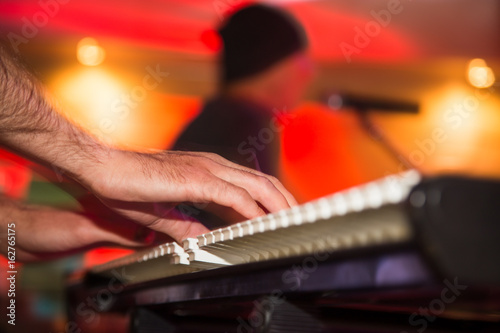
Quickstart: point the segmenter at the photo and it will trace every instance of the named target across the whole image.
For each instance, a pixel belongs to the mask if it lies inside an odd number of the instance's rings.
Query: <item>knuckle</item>
[[[279,183],[279,180],[274,176],[268,175],[267,177],[269,181],[273,184],[275,184]]]
[[[207,152],[206,151],[205,156],[211,159],[219,159],[222,158],[218,155],[212,152]]]
[[[237,197],[233,199],[237,200],[241,198],[247,198],[249,196],[248,191],[240,187],[234,187],[232,188],[234,193]],[[227,193],[230,194],[232,193]]]
[[[260,176],[259,179],[259,186],[260,186],[265,189],[265,190],[270,191],[275,189],[275,187],[273,183],[270,179],[266,177]]]
[[[248,192],[244,189],[240,187],[236,186],[231,186],[225,182],[219,189],[218,196],[226,198],[224,199],[229,206],[233,207],[241,205],[244,201],[248,201],[249,197]]]
[[[159,216],[158,218],[156,218],[146,222],[143,224],[144,226],[153,230],[161,230],[162,220]]]

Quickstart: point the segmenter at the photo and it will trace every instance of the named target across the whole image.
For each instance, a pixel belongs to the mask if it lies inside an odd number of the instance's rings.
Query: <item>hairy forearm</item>
[[[81,175],[83,169],[89,164],[98,162],[102,154],[106,153],[103,145],[71,123],[54,110],[54,106],[50,103],[44,90],[31,73],[24,69],[18,60],[7,52],[5,48],[0,45],[0,143],[10,149],[30,159],[50,167],[55,167],[77,178]]]

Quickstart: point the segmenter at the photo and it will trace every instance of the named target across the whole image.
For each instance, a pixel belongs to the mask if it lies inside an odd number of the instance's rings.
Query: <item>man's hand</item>
[[[167,234],[177,241],[209,231],[192,216],[182,216],[172,209],[179,203],[186,202],[201,204],[214,203],[221,206],[230,208],[245,218],[250,219],[263,215],[267,212],[274,212],[295,205],[296,201],[277,179],[259,172],[230,162],[217,155],[209,153],[177,152],[173,151],[149,154],[113,150],[107,152],[105,157],[101,157],[101,162],[76,172],[78,180],[88,188],[108,206],[125,216],[149,228]]]
[[[46,99],[44,90],[30,74],[22,68],[18,61],[0,47],[0,143],[21,155],[48,167],[57,170],[78,181],[109,207],[144,226],[167,234],[178,240],[209,231],[197,221],[173,215],[175,204],[183,202],[203,204],[214,203],[231,209],[249,220],[265,213],[265,209],[272,212],[286,208],[296,203],[293,198],[276,179],[251,169],[239,166],[213,154],[205,153],[167,152],[149,154],[121,151],[105,146],[60,115]]]
[[[0,233],[6,237],[8,224],[15,223],[16,237],[16,258],[20,261],[30,261],[44,259],[52,259],[101,245],[110,244],[116,244],[128,247],[135,247],[144,246],[151,243],[155,235],[143,227],[124,219],[111,221],[107,215],[105,219],[96,215],[88,215],[67,211],[57,210],[45,207],[30,206],[2,197],[0,201]],[[5,255],[7,250],[7,246],[2,246],[1,252]]]

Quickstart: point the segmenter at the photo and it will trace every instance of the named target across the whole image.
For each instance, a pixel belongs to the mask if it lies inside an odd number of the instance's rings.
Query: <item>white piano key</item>
[[[236,238],[245,236],[244,235],[244,231],[241,223],[239,223],[231,227],[234,232],[234,237]]]
[[[422,179],[422,175],[416,170],[415,169],[411,169],[411,170],[406,171],[395,176],[399,176],[401,180],[401,182],[408,190],[419,183]]]
[[[277,223],[276,218],[277,218],[274,214],[270,214],[268,220],[268,230],[275,230],[277,227]]]
[[[382,192],[380,188],[375,182],[371,182],[365,187],[364,188],[364,195],[366,199],[366,203],[368,207],[373,208],[373,209],[378,208],[382,205],[383,201],[383,196]]]
[[[280,224],[278,224],[280,228],[285,228],[289,226],[290,225],[289,210],[283,210],[279,212],[279,220],[278,218],[279,223]]]
[[[225,259],[213,254],[203,250],[199,249],[189,253],[189,260],[192,262],[200,262],[218,265],[229,265],[234,264]]]
[[[255,236],[255,243],[259,250],[262,255],[267,257],[280,258],[282,253],[290,253],[289,249],[291,241],[289,236],[289,234],[287,238],[288,229],[282,229],[281,232],[269,234],[270,233],[263,233]],[[267,253],[262,253],[265,251]]]
[[[396,203],[400,202],[403,198],[403,194],[402,188],[396,179],[387,179],[383,184],[383,186],[385,194],[386,199],[391,203]]]
[[[259,233],[265,232],[266,228],[266,226],[265,222],[264,222],[262,217],[259,217],[252,221],[254,222],[252,223],[255,231]]]
[[[214,243],[218,241],[217,237],[216,236],[216,231],[211,231],[209,234],[209,243]]]
[[[364,198],[359,188],[353,188],[349,190],[348,190],[346,194],[346,200],[350,211],[354,211],[357,212],[362,211],[365,207],[365,202]]]
[[[174,242],[172,242],[166,244],[169,250],[169,253],[172,254],[182,254],[185,252],[183,247],[181,247],[178,243]]]
[[[245,236],[252,235],[253,233],[253,226],[251,221],[246,221],[242,223],[241,222],[243,233],[242,237]]]
[[[330,198],[330,202],[335,215],[340,216],[346,214],[348,210],[347,204],[345,199],[343,195],[338,193],[337,193]]]
[[[220,255],[221,251],[226,251],[226,254],[230,256],[237,256],[241,258],[241,262],[250,262],[259,261],[262,255],[258,250],[254,249],[254,242],[244,237],[243,238],[239,238],[229,241],[221,243],[211,244],[208,246],[202,248],[208,252],[214,251]]]
[[[232,240],[234,236],[234,232],[232,227],[228,227],[221,229],[221,231],[225,240]]]
[[[305,216],[305,220],[310,223],[311,223],[317,220],[317,210],[315,206],[311,203],[308,203],[304,205]]]
[[[223,242],[219,243],[215,243],[192,252],[203,251],[212,255],[216,256],[218,261],[215,263],[222,264],[218,260],[223,260],[227,263],[235,264],[248,262],[245,256],[240,254],[241,251],[235,251],[234,247],[230,247],[227,243]],[[190,253],[190,259],[191,257],[191,251]]]
[[[198,238],[187,238],[182,241],[183,243],[183,247],[184,251],[190,251],[199,249],[199,247]],[[197,237],[203,237],[203,235],[201,235]]]
[[[327,219],[331,217],[332,215],[332,210],[330,205],[327,199],[326,198],[322,198],[317,201],[318,211],[319,209],[319,214],[322,219]]]
[[[202,235],[197,236],[198,244],[198,246],[204,246],[209,244],[209,239],[208,241],[207,236],[206,234],[202,234]]]
[[[208,252],[215,252],[220,256],[229,255],[233,257],[238,257],[237,261],[241,263],[245,263],[253,261],[257,261],[257,258],[252,258],[253,254],[250,250],[246,248],[246,243],[243,245],[239,244],[234,240],[228,241],[209,245],[202,248]],[[237,240],[241,240],[241,238]]]
[[[295,225],[301,225],[304,219],[304,214],[301,208],[301,206],[295,206],[291,208],[292,220]]]
[[[221,229],[217,229],[212,232],[214,236],[214,242],[221,242],[225,240],[224,235]]]

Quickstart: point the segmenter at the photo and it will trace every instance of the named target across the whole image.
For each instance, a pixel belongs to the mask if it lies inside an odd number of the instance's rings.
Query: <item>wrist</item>
[[[74,179],[84,186],[84,187],[93,192],[99,192],[98,189],[102,187],[107,178],[113,161],[121,152],[120,150],[107,146],[95,140],[84,145],[85,148],[80,149],[80,156],[73,161],[67,161],[63,167],[63,171],[67,171],[70,177]]]

